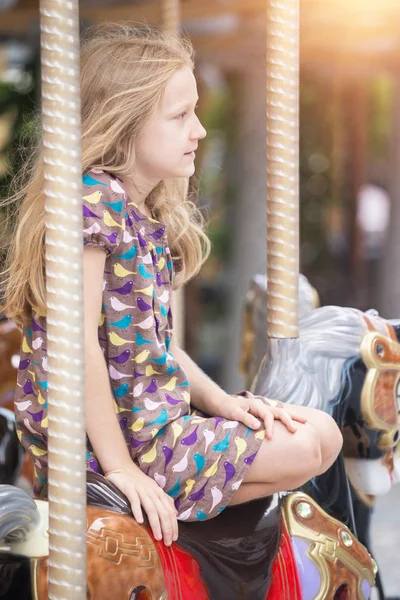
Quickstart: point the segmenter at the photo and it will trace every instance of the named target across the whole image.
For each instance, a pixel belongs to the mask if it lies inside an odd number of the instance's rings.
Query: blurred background
[[[365,310],[374,306],[384,317],[400,317],[400,235],[400,2],[395,0],[301,0],[301,60],[300,119],[301,271],[318,291],[322,304],[350,305]],[[242,339],[243,307],[253,275],[266,272],[266,231],[265,2],[261,0],[181,0],[181,30],[192,39],[196,53],[196,71],[200,95],[199,115],[209,134],[201,144],[196,162],[200,204],[206,214],[214,251],[199,276],[185,287],[185,344],[188,352],[201,367],[230,393],[243,388],[244,377],[239,368]],[[0,0],[0,196],[8,197],[12,178],[18,171],[34,135],[34,116],[40,109],[39,11],[37,0]],[[82,29],[101,20],[162,22],[161,0],[80,0]],[[376,543],[382,555],[399,542],[400,513],[389,509],[400,501],[398,489],[384,498],[385,505],[375,521]],[[390,568],[388,592],[400,592],[399,573]],[[381,568],[393,559],[392,549]],[[6,234],[0,225],[0,238]],[[6,215],[0,213],[0,224]]]

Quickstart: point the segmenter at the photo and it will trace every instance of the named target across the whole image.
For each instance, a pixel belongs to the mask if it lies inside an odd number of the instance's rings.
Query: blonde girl
[[[206,133],[195,112],[198,99],[191,44],[150,27],[122,25],[97,26],[84,41],[81,54],[82,137],[83,155],[84,337],[86,373],[87,468],[103,474],[129,498],[135,518],[142,523],[144,510],[155,537],[170,545],[178,537],[178,520],[202,520],[215,517],[227,506],[296,487],[330,467],[341,447],[341,436],[333,420],[321,411],[277,404],[245,392],[232,397],[210,380],[175,342],[173,331],[173,291],[196,274],[210,251],[199,210],[186,198],[187,180],[194,172],[195,151]],[[47,376],[44,242],[43,162],[39,149],[27,184],[16,197],[21,206],[5,273],[5,311],[22,329],[21,357],[15,401],[18,434],[25,448],[32,454],[35,467],[35,493],[39,493],[47,478]]]

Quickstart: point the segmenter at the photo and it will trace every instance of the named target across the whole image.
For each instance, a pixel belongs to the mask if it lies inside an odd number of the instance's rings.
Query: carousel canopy
[[[357,65],[357,70],[374,70],[382,65],[393,66],[399,55],[400,45],[400,3],[395,0],[336,0],[301,0],[301,59],[303,63],[329,71],[335,68],[351,70]],[[229,66],[245,66],[251,58],[265,52],[265,20],[261,17],[267,4],[264,0],[181,0],[182,27],[194,40],[197,51],[203,58],[224,56]],[[151,23],[160,23],[162,13],[162,4],[160,0],[80,0],[81,19],[90,23],[105,21],[147,21]],[[0,0],[1,17],[0,24],[0,36],[10,36],[32,30],[39,21],[38,0]]]

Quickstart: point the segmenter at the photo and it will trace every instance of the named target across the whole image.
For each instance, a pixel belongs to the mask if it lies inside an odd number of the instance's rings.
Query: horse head
[[[387,493],[393,484],[400,480],[399,431],[400,425],[400,327],[397,321],[392,322],[380,318],[374,310],[361,315],[367,329],[360,343],[360,354],[345,366],[346,375],[342,391],[338,399],[343,408],[341,412],[341,427],[344,440],[343,451],[347,472],[352,485],[361,492],[375,496]]]
[[[387,493],[393,483],[400,478],[400,458],[398,454],[400,397],[400,321],[389,321],[382,318],[373,310],[365,312],[347,307],[329,306],[313,309],[311,301],[314,289],[301,278],[300,283],[300,302],[301,314],[299,339],[286,346],[284,350],[278,340],[269,339],[267,351],[250,389],[256,393],[290,403],[318,408],[331,414],[341,428],[344,438],[343,454],[348,475],[353,485],[363,493],[376,495]],[[265,310],[260,312],[261,298],[265,301],[266,286],[262,287],[260,281],[255,280],[252,290],[253,331],[255,335],[262,329],[261,316],[265,319]],[[256,350],[261,345],[259,341],[254,344]],[[255,358],[253,364],[261,361]]]

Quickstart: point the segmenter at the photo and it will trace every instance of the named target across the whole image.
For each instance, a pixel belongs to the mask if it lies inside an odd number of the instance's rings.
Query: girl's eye
[[[179,119],[183,119],[185,117],[186,113],[186,112],[187,111],[183,112],[176,116],[178,117],[175,118]]]

